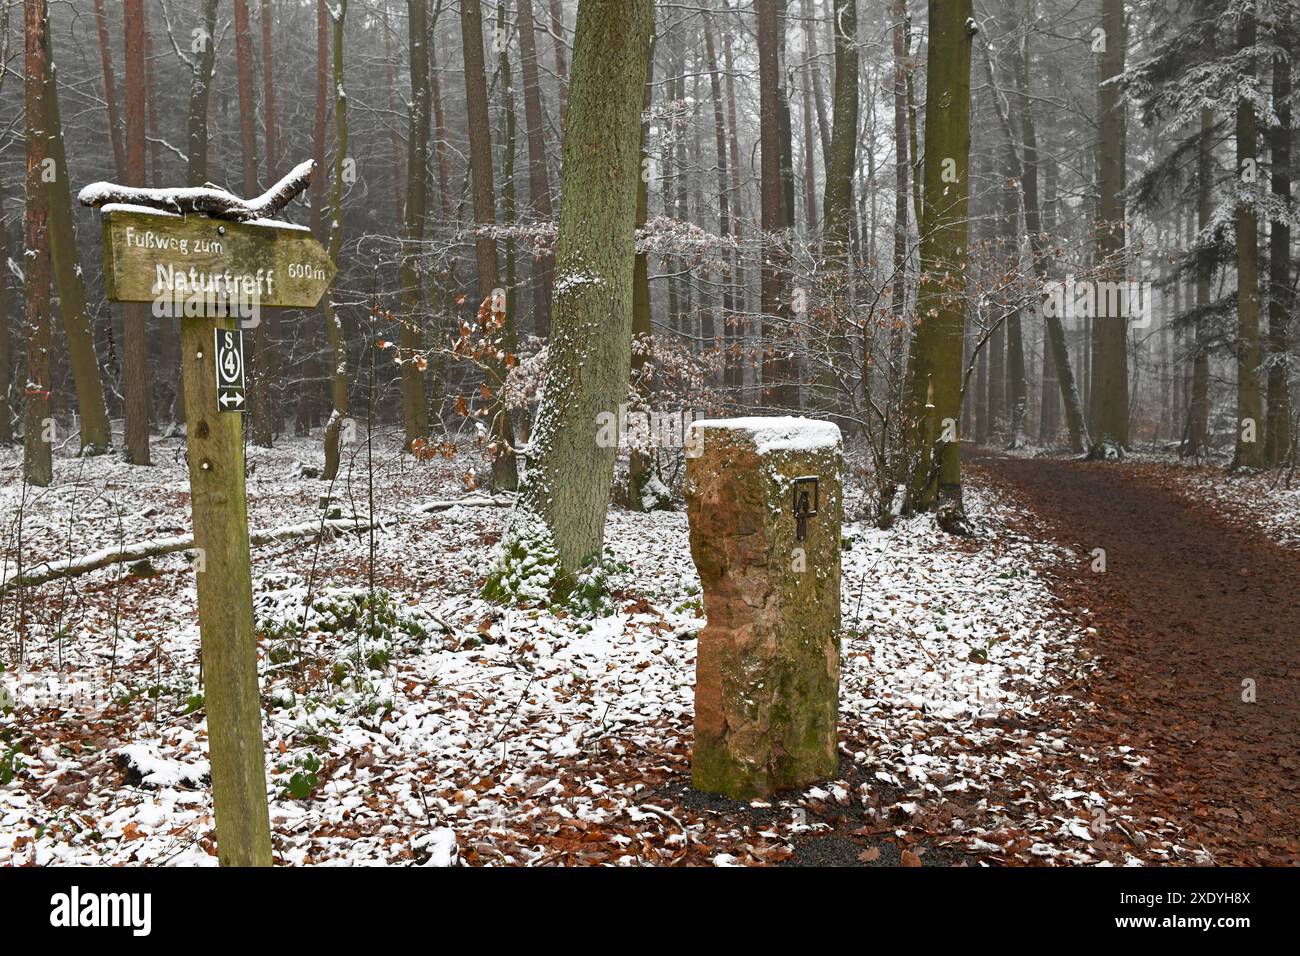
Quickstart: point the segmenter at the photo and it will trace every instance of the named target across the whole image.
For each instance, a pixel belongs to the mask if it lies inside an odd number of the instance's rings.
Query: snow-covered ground
[[[1209,503],[1234,520],[1259,531],[1284,547],[1300,549],[1300,472],[1289,476],[1286,470],[1251,473],[1230,473],[1220,465],[1193,466],[1166,459],[1157,460],[1188,496]]]
[[[1126,863],[1133,845],[1100,838],[1112,821],[1128,836],[1143,825],[1123,818],[1124,787],[1139,784],[1145,757],[1133,752],[1099,753],[1071,735],[1092,664],[1085,640],[1039,576],[1058,552],[1004,528],[1017,505],[975,485],[966,494],[980,537],[955,542],[922,517],[883,531],[855,523],[845,527],[841,712],[841,778],[752,807],[696,797],[688,789],[696,636],[703,624],[684,511],[643,515],[612,509],[606,532],[613,603],[604,616],[489,605],[478,594],[509,511],[485,506],[417,514],[421,502],[465,494],[472,452],[421,463],[395,452],[396,437],[375,435],[374,510],[386,520],[372,538],[365,534],[274,543],[252,552],[275,857],[287,864],[627,864],[779,862],[847,817],[868,822],[853,833],[925,854],[941,847],[966,859]],[[0,785],[0,863],[215,864],[193,576],[183,553],[132,569],[122,565],[26,590],[21,617],[14,592],[0,602],[0,684],[14,705],[0,721]],[[114,458],[56,460],[56,485],[27,491],[20,524],[25,561],[61,559],[119,543],[187,533],[189,508],[182,441],[156,440],[153,469],[130,468]],[[250,447],[250,522],[261,529],[318,519],[327,484],[303,473],[320,462],[319,442],[287,438],[270,451]],[[12,572],[23,491],[14,451],[0,452],[4,558]],[[331,494],[345,514],[369,514],[365,446],[361,445]],[[1182,852],[1155,831],[1140,835],[1144,861]],[[1102,759],[1131,769],[1131,781],[1097,770]]]

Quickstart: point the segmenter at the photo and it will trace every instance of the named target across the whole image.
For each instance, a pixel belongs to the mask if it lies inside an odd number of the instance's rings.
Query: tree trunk
[[[155,188],[162,188],[161,134],[158,121],[156,87],[154,71],[154,57],[151,31],[149,30],[147,10],[142,33],[145,59],[145,105],[147,121],[148,169],[152,183]]]
[[[60,117],[56,70],[53,63],[53,53],[47,36],[45,125],[48,144],[46,156],[54,160],[54,180],[48,183],[48,224],[53,271],[76,390],[80,425],[80,444],[82,455],[105,454],[112,440],[93,332],[86,304],[86,293],[78,256],[69,187],[70,181]]]
[[[906,43],[907,0],[894,0],[892,34],[893,38],[894,122],[895,150],[895,210],[892,289],[891,302],[897,330],[901,329],[905,314],[907,284],[906,271],[909,224],[908,204],[909,160],[907,89],[908,69]],[[894,337],[897,341],[896,356],[891,353],[891,360],[896,363],[901,361],[901,330]],[[837,31],[837,55],[839,48]]]
[[[12,301],[9,292],[9,271],[7,267],[0,270],[0,446],[12,444],[14,437],[14,406],[11,391],[13,383],[13,355],[9,309]],[[0,265],[9,261],[9,242],[5,222],[3,189],[0,189]]]
[[[601,413],[615,417],[626,396],[629,371],[641,117],[653,25],[652,0],[581,0],[575,34],[574,69],[564,146],[553,328],[547,377],[536,426],[526,480],[502,550],[502,565],[489,579],[489,592],[501,592],[518,560],[540,548],[554,548],[559,574],[551,584],[553,594],[567,591],[584,565],[600,558],[617,442],[601,441],[595,425]]]
[[[1000,406],[1008,415],[1008,448],[1017,448],[1024,444],[1028,409],[1028,384],[1021,311],[1018,304],[1008,303],[1010,310],[1006,323],[1006,362],[1001,372],[1003,379]],[[1021,195],[1009,184],[1002,189],[1005,257],[1004,275],[1018,274],[1021,268],[1021,245],[1020,233]],[[1019,179],[1023,187],[1024,181],[1017,166],[1011,177],[1013,181]],[[1013,153],[1010,160],[1015,168],[1015,158]]]
[[[234,20],[237,73],[238,100],[240,115],[240,137],[242,180],[245,197],[258,195],[258,171],[256,132],[256,101],[254,89],[254,56],[252,30],[247,0],[234,0]]]
[[[149,438],[150,397],[147,330],[148,306],[138,303],[129,303],[123,306],[123,342],[122,387],[124,395],[125,439],[125,461],[137,465],[151,465]],[[128,185],[146,185],[145,157],[146,153],[145,118],[145,58],[143,40],[145,17],[144,0],[125,0],[124,11],[126,109],[126,178]]]
[[[342,246],[342,205],[344,178],[344,165],[348,158],[347,97],[345,83],[343,50],[347,0],[334,0],[335,5],[319,0],[332,22],[332,78],[335,97],[336,150],[331,190],[328,250],[331,260],[337,262]],[[330,346],[331,364],[330,368],[332,411],[324,433],[325,464],[322,475],[325,480],[333,480],[337,475],[341,460],[340,437],[349,409],[349,393],[346,342],[342,321],[334,306],[331,288],[325,295],[324,317]]]
[[[506,19],[507,0],[497,0],[497,31],[501,39],[498,62],[498,75],[501,85],[502,138],[503,142],[502,177],[503,218],[508,227],[516,225],[516,187],[517,115],[514,82],[509,57],[509,46]],[[505,254],[505,291],[508,341],[504,350],[510,355],[517,350],[517,340],[514,334],[518,313],[518,291],[515,238],[508,232],[502,239],[502,247]]]
[[[1233,467],[1262,467],[1264,463],[1262,436],[1263,414],[1259,369],[1261,361],[1260,332],[1258,237],[1258,215],[1257,124],[1253,101],[1244,97],[1238,100],[1236,118],[1236,147],[1237,173],[1250,196],[1238,200],[1236,212],[1236,235],[1238,283],[1237,298],[1238,317],[1236,351],[1237,389],[1237,433]],[[1246,50],[1256,44],[1257,24],[1253,9],[1242,14],[1239,30],[1239,49]],[[1253,58],[1249,58],[1244,82],[1254,84],[1256,69]]]
[[[965,522],[961,497],[959,447],[955,433],[960,411],[966,305],[963,296],[968,234],[970,119],[970,69],[973,31],[968,26],[972,13],[972,0],[930,0],[923,202],[920,223],[921,278],[918,293],[918,321],[909,369],[905,417],[912,468],[908,489],[908,507],[914,511],[936,509],[943,527],[960,531]]]
[[[1188,436],[1186,454],[1196,458],[1207,450],[1209,412],[1210,408],[1208,332],[1203,318],[1198,317],[1194,329],[1194,350]],[[1197,229],[1204,230],[1208,227],[1212,214],[1212,188],[1213,112],[1208,106],[1201,110],[1200,136],[1197,149]],[[1210,304],[1212,266],[1203,256],[1196,269],[1195,308],[1199,311]]]
[[[25,246],[27,370],[24,410],[24,476],[27,483],[41,487],[48,486],[53,478],[49,425],[51,421],[51,262],[48,220],[48,193],[42,180],[48,146],[43,86],[48,64],[49,44],[46,0],[24,0],[25,58],[26,154],[26,242]]]
[[[254,60],[253,39],[248,0],[234,0],[234,20],[240,129],[241,164],[244,194],[251,197],[259,194],[256,131],[257,108],[254,84]],[[271,367],[271,348],[268,338],[268,325],[258,314],[253,331],[253,352],[249,370],[250,392],[248,405],[249,431],[253,443],[261,447],[271,447],[273,440],[270,389]]]
[[[1054,443],[1060,429],[1061,417],[1061,396],[1055,359],[1051,352],[1050,335],[1044,335],[1040,413],[1040,444],[1047,445]],[[1042,227],[1048,238],[1057,235],[1056,211],[1056,199],[1058,192],[1056,161],[1050,157],[1045,161],[1046,187],[1042,210]],[[1043,276],[1050,275],[1053,271],[1050,260],[1043,263]]]
[[[220,0],[204,0],[202,11],[204,42],[193,60],[189,104],[187,115],[187,185],[200,188],[208,180],[208,142],[209,138],[208,115],[209,94],[215,59],[215,38],[217,13]]]
[[[632,303],[632,350],[630,366],[630,384],[648,401],[649,386],[653,373],[649,354],[653,333],[649,276],[648,253],[638,248],[634,260]],[[655,37],[652,36],[651,52],[647,59],[647,72],[643,98],[640,149],[640,173],[637,186],[636,230],[645,227],[648,213],[648,175],[646,163],[650,125],[647,117],[653,100],[654,51]],[[632,447],[629,454],[627,506],[634,510],[644,510],[643,491],[653,468],[653,452]],[[710,30],[706,13],[705,30]]]
[[[520,44],[526,136],[529,161],[529,194],[531,215],[537,222],[550,223],[553,216],[544,134],[542,97],[539,75],[535,28],[532,10],[532,0],[516,0]],[[547,252],[533,257],[532,273],[533,333],[544,339],[549,332],[554,259],[552,253]]]
[[[276,116],[272,34],[273,0],[262,0],[260,10],[262,38],[263,94],[265,114],[265,147],[267,183],[278,182],[280,166]],[[268,417],[273,434],[281,434],[283,430],[284,407],[283,358],[281,332],[281,310],[272,308],[267,316],[266,341],[267,348],[264,392],[269,402]]]
[[[500,281],[497,245],[491,229],[495,226],[495,191],[482,29],[482,16],[479,0],[461,0],[462,41],[471,175],[473,182],[473,212],[477,229],[475,242],[478,295],[478,312],[484,324],[484,334],[495,335],[492,323],[503,321],[501,332],[508,337],[513,318],[506,312],[502,321],[495,318],[500,313],[492,307]],[[518,482],[516,459],[513,450],[513,430],[509,410],[497,400],[505,373],[497,362],[488,360],[487,383],[493,396],[489,413],[493,488],[497,490],[512,490]]]
[[[1024,45],[1015,47],[1013,55],[1024,153],[1021,164],[1021,195],[1023,199],[1025,228],[1029,236],[1034,272],[1040,283],[1048,281],[1047,271],[1050,254],[1044,243],[1038,185],[1038,160],[1035,122],[1029,92],[1028,69],[1029,54]],[[1077,453],[1089,450],[1088,434],[1070,359],[1068,346],[1060,315],[1045,314],[1045,335],[1050,341],[1050,350],[1056,373],[1057,384],[1061,392],[1072,450]]]
[[[1288,219],[1278,215],[1271,221],[1269,262],[1270,278],[1268,344],[1267,400],[1264,455],[1267,466],[1277,465],[1286,460],[1291,448],[1291,406],[1288,383],[1289,359],[1289,318],[1294,302],[1291,286],[1291,233]],[[1291,119],[1292,65],[1288,55],[1278,52],[1273,59],[1273,99],[1279,123],[1270,133],[1272,164],[1271,189],[1283,208],[1289,207],[1291,194]],[[1279,42],[1289,51],[1294,50],[1294,21],[1284,6],[1283,18],[1279,28]]]
[[[150,321],[150,334],[154,342],[151,420],[156,423],[172,423],[174,407],[184,403],[180,400],[179,321],[163,317]],[[162,160],[162,141],[158,116],[158,101],[153,42],[146,11],[143,37],[145,60],[145,96],[148,136],[148,177],[154,188],[162,188],[164,184],[164,168]]]
[[[549,0],[549,10],[554,47],[554,55],[558,88],[559,110],[559,123],[561,131],[565,128],[568,88],[568,75],[562,0]]]
[[[706,60],[709,76],[713,116],[718,197],[719,235],[724,238],[732,235],[727,139],[721,81],[712,19],[706,10],[704,21]],[[735,388],[739,383],[740,364],[737,344],[735,340],[736,306],[733,281],[734,260],[730,251],[723,249],[724,273],[721,278],[722,292],[721,327],[717,329],[718,345],[722,351],[724,366],[723,382],[727,385]]]
[[[802,124],[802,147],[805,225],[810,248],[817,249],[819,232],[816,187],[816,167],[814,137],[814,106],[812,92],[812,67],[806,55],[799,77],[800,84]],[[808,0],[804,0],[804,10],[808,10]],[[807,28],[805,23],[803,30],[806,38]]]
[[[329,64],[329,25],[326,0],[317,0],[316,10],[317,18],[315,85],[315,105],[313,129],[313,156],[317,171],[313,179],[310,204],[310,226],[314,235],[321,240],[328,241],[323,225],[325,187],[325,152]],[[302,376],[310,385],[300,390],[296,410],[295,434],[306,436],[317,420],[316,410],[319,406],[319,392],[314,384],[320,379],[322,371],[318,354],[320,337],[315,316],[304,316],[307,357],[303,364]],[[328,322],[329,309],[327,292],[320,314]]]
[[[829,166],[831,150],[831,121],[827,118],[826,104],[821,79],[821,72],[818,66],[820,59],[817,32],[822,23],[815,17],[811,0],[802,0],[802,11],[805,39],[807,46],[807,59],[812,97],[817,124],[818,139],[823,167]],[[833,44],[838,32],[832,7],[830,26]],[[856,0],[854,6],[854,19],[856,28]]]
[[[739,141],[732,45],[732,29],[729,21],[722,33],[723,60],[727,101],[728,143],[731,194],[729,205],[734,238],[739,246],[742,236],[743,198],[740,182],[740,164]],[[742,313],[747,313],[749,300],[745,278],[744,255],[738,254],[735,261],[736,269],[733,284],[737,309]],[[738,349],[743,351],[745,339],[745,325],[743,320],[736,319],[736,336],[739,342]],[[723,10],[730,12],[729,0],[723,0]],[[735,383],[738,388],[743,385],[743,371],[739,380]]]
[[[399,267],[402,307],[400,342],[405,443],[408,449],[417,440],[425,439],[429,432],[428,407],[425,389],[425,370],[422,289],[422,276],[417,264],[423,238],[427,204],[427,172],[431,118],[430,113],[428,8],[426,0],[408,0],[408,14],[412,100],[408,149],[408,167],[404,230],[405,240]]]
[[[1105,282],[1127,283],[1125,241],[1125,108],[1121,100],[1119,78],[1123,72],[1127,40],[1123,0],[1103,0],[1102,21],[1106,46],[1099,60],[1098,89],[1099,134],[1098,183],[1100,203],[1097,241],[1100,279]],[[1129,444],[1128,428],[1127,319],[1118,296],[1098,295],[1097,317],[1098,377],[1097,420],[1091,458],[1118,457]]]
[[[823,210],[824,255],[834,269],[845,268],[853,201],[853,177],[857,162],[857,145],[859,104],[856,0],[835,0],[832,13],[835,42],[834,48],[835,76],[832,100],[833,120],[829,158],[826,165]],[[898,267],[899,247],[896,233],[894,266]],[[902,229],[906,230],[906,216],[904,212]],[[901,65],[895,64],[896,79]],[[906,170],[902,172],[905,192]],[[905,235],[902,240],[905,251]]]
[[[833,126],[825,173],[822,252],[826,265],[829,294],[833,303],[828,328],[815,330],[819,338],[818,349],[825,349],[826,356],[818,375],[821,401],[833,409],[839,395],[834,367],[840,357],[859,345],[850,345],[845,331],[850,306],[853,300],[853,276],[849,241],[854,209],[853,180],[857,162],[858,114],[859,110],[856,0],[836,0],[831,13],[834,42]],[[805,66],[804,95],[806,180],[814,177],[812,159],[812,131],[808,109],[808,70]],[[865,393],[870,387],[871,342],[869,332],[861,341],[863,374],[861,384]],[[815,208],[809,200],[809,244],[815,249]]]
[[[267,181],[272,184],[278,180],[279,159],[276,124],[275,93],[275,83],[273,66],[272,25],[273,8],[272,0],[261,0],[260,12],[262,40],[263,95],[265,114],[265,146]]]
[[[215,62],[215,40],[219,0],[203,0],[202,17],[203,43],[195,52],[191,65],[191,80],[187,120],[187,186],[201,187],[208,182],[208,155],[209,133],[208,116],[210,91]],[[184,424],[186,419],[183,395],[179,395],[173,409],[173,420],[179,424]],[[323,178],[322,166],[317,166],[317,182]]]
[[[791,316],[786,294],[786,255],[778,236],[788,225],[782,150],[782,93],[779,82],[779,60],[780,30],[777,0],[755,0],[759,61],[760,116],[759,131],[761,160],[760,169],[761,227],[764,233],[761,278],[761,335],[764,352],[762,367],[763,385],[761,403],[768,408],[793,409],[797,404],[797,383],[790,382],[790,364],[785,356],[790,348]]]
[[[109,32],[103,0],[95,0],[94,4],[108,118],[110,137],[113,150],[115,171],[119,180],[124,179],[126,174],[126,161],[116,89],[115,77],[112,65]]]

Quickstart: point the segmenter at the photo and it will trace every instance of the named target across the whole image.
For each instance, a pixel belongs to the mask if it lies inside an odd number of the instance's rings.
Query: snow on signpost
[[[837,766],[836,739],[839,675],[842,484],[842,439],[834,423],[800,418],[760,417],[694,421],[687,442],[686,490],[692,555],[701,579],[707,624],[699,636],[695,696],[695,735],[691,781],[700,790],[745,800],[833,776]]]

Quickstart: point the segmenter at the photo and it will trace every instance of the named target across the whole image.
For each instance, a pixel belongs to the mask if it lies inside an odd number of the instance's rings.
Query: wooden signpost
[[[302,164],[264,196],[247,201],[218,189],[153,190],[99,183],[82,190],[83,204],[102,207],[107,297],[114,301],[153,302],[155,316],[180,318],[183,387],[196,559],[198,606],[218,857],[222,865],[269,866],[272,860],[252,594],[241,414],[227,414],[244,408],[244,352],[239,320],[256,319],[258,307],[314,307],[333,279],[335,267],[310,232],[294,225],[267,221],[310,183],[313,163]]]
[[[288,224],[237,223],[196,215],[184,216],[130,207],[108,206],[102,217],[105,278],[109,300],[123,302],[156,302],[162,294],[181,304],[209,296],[248,301],[255,299],[260,307],[313,308],[330,284],[336,271],[325,250],[308,229]]]

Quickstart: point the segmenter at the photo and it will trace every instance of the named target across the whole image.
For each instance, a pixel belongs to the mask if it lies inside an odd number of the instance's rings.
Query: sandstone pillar
[[[836,424],[801,418],[772,417],[696,421],[688,437],[686,486],[692,555],[701,578],[707,623],[699,638],[695,699],[695,736],[691,775],[695,788],[739,799],[758,797],[834,775],[837,768],[836,730],[839,681],[840,599],[840,557],[842,441]]]

